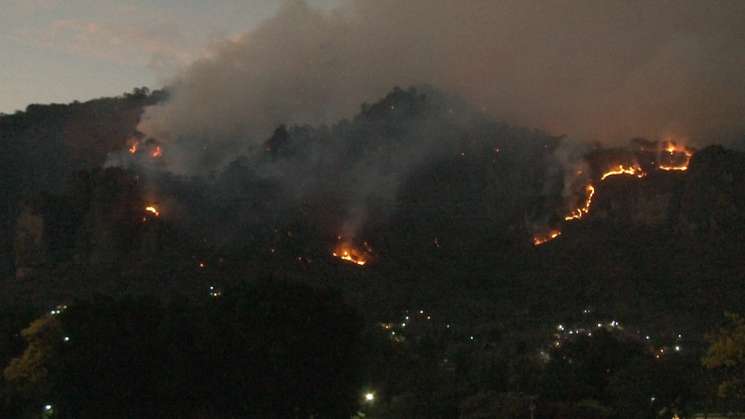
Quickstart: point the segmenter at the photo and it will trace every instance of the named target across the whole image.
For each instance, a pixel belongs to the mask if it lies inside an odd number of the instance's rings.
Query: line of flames
[[[657,168],[664,171],[687,171],[694,152],[683,145],[678,145],[671,141],[663,143],[663,151],[673,158],[677,154],[684,155],[685,159],[678,164],[665,164],[659,163]],[[586,197],[583,206],[575,209],[570,212],[564,218],[565,221],[571,221],[580,220],[589,213],[596,190],[594,184],[589,184],[585,187]],[[642,168],[637,164],[630,166],[626,166],[620,164],[604,172],[600,178],[600,182],[604,181],[609,177],[623,175],[634,176],[641,179],[647,175]],[[559,237],[561,235],[561,231],[557,229],[553,229],[546,233],[533,236],[533,242],[534,246],[539,246]]]

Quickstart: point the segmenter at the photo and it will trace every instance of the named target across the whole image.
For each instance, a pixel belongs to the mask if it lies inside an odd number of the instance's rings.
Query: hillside
[[[120,168],[99,169],[108,151],[121,150],[133,133],[141,107],[154,97],[113,99],[75,106],[51,119],[35,108],[13,120],[37,121],[13,137],[12,145],[35,141],[60,126],[74,126],[49,141],[65,149],[64,159],[43,167],[50,181],[24,189],[46,193],[18,202],[20,210],[13,220],[17,279],[5,281],[6,298],[28,297],[43,306],[98,292],[119,294],[128,292],[199,295],[211,284],[222,286],[266,275],[340,287],[374,319],[392,316],[409,307],[423,305],[476,326],[499,319],[503,327],[529,320],[537,325],[574,316],[586,307],[663,329],[686,326],[704,331],[726,309],[737,309],[745,295],[737,284],[745,273],[737,257],[742,254],[745,160],[744,154],[714,146],[696,152],[687,171],[650,171],[646,177],[614,176],[597,185],[590,213],[581,220],[566,223],[560,238],[537,247],[530,242],[535,230],[560,222],[567,205],[564,170],[556,156],[565,139],[495,122],[431,88],[395,91],[377,103],[363,106],[358,116],[330,127],[281,126],[259,152],[235,158],[218,173],[205,176],[172,175],[147,154]],[[619,155],[641,154],[643,142],[634,141],[624,150],[597,148],[584,155],[585,164],[597,171]],[[332,256],[345,252],[367,263],[360,268]],[[163,167],[177,145],[164,144]],[[91,122],[81,107],[102,116]],[[157,204],[158,217],[143,209]],[[28,179],[32,165],[16,176]]]

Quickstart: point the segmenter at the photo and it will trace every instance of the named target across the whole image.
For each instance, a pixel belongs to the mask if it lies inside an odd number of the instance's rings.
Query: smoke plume
[[[745,81],[740,73],[745,66],[745,3],[738,1],[703,2],[696,0],[664,1],[619,1],[565,0],[546,2],[538,0],[472,1],[432,0],[351,0],[330,13],[314,10],[301,1],[287,1],[278,14],[253,30],[213,48],[209,57],[191,65],[173,80],[171,101],[149,109],[140,129],[164,142],[180,142],[193,151],[219,149],[205,161],[195,162],[191,150],[173,162],[176,171],[189,171],[194,164],[221,165],[227,157],[223,151],[245,151],[263,141],[277,124],[327,123],[352,114],[362,102],[379,98],[394,85],[429,84],[464,97],[476,107],[497,118],[589,141],[624,141],[637,135],[653,138],[673,134],[694,143],[719,142],[741,135],[745,124]]]

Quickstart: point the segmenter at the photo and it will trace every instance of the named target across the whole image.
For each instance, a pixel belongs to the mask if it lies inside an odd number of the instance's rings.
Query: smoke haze
[[[193,64],[174,79],[170,102],[149,109],[139,129],[160,141],[183,144],[180,158],[172,157],[173,170],[187,172],[194,166],[191,150],[220,149],[201,165],[218,166],[264,141],[279,123],[317,125],[353,115],[364,101],[376,100],[396,85],[429,84],[461,96],[483,112],[501,120],[542,129],[585,141],[624,142],[635,135],[655,138],[671,134],[695,144],[728,141],[742,135],[745,125],[745,24],[745,1],[704,2],[696,0],[664,1],[610,1],[468,0],[352,0],[330,12],[316,11],[300,1],[288,1],[278,14],[250,32],[214,47],[209,57]]]

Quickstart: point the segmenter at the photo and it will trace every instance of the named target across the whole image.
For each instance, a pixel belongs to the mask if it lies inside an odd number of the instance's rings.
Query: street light
[[[374,401],[375,397],[375,394],[372,392],[367,392],[364,396],[366,402],[370,403]]]

